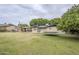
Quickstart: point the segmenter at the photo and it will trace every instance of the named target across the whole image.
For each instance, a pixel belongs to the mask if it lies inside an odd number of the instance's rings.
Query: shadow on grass
[[[9,55],[11,53],[7,52],[0,52],[0,55]]]
[[[57,37],[58,38],[70,40],[79,42],[79,37],[77,36],[73,36],[65,35],[61,34],[63,35],[59,34],[42,34],[45,36],[50,36],[52,38],[53,37]]]
[[[75,37],[65,36],[59,36],[57,37],[64,38],[72,40],[76,40],[79,41],[79,37]]]

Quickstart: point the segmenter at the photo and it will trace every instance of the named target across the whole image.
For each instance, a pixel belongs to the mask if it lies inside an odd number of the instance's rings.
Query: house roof
[[[7,25],[11,26],[15,26],[16,25],[10,24]]]
[[[9,26],[6,24],[0,24],[0,27],[4,26],[3,27]]]
[[[40,28],[46,28],[48,26],[37,26]]]
[[[39,29],[43,29],[47,28],[47,26],[38,26]]]
[[[53,25],[49,25],[46,27],[53,27],[57,25],[55,25],[51,24]]]
[[[12,26],[16,26],[12,24],[0,24],[0,27],[5,27]]]

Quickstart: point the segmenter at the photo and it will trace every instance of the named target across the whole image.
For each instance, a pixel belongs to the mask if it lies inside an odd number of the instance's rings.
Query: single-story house
[[[16,25],[10,24],[0,24],[0,31],[3,32],[17,32],[18,31],[18,27]]]
[[[33,27],[25,26],[21,28],[21,27],[11,24],[0,24],[0,31],[3,32],[30,32],[37,33],[50,32],[57,32],[57,30],[56,26],[52,25],[48,25],[36,26]]]
[[[51,25],[45,26],[46,25],[43,26],[33,27],[32,30],[33,33],[37,33],[37,32],[41,33],[46,32],[57,32],[58,31],[56,27],[56,26]]]
[[[28,27],[23,27],[19,29],[23,32],[32,32],[32,29]]]

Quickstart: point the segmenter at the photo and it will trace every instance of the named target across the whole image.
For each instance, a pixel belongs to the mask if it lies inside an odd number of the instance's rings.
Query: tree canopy
[[[38,26],[45,25],[49,22],[48,19],[40,18],[35,18],[37,19],[33,19],[30,21],[30,25],[33,26]]]
[[[17,25],[21,28],[23,28],[29,26],[26,24],[19,24]]]
[[[20,24],[22,23],[18,24],[18,25],[21,30],[22,31],[24,30],[22,29],[29,26],[26,24]]]
[[[66,33],[79,34],[79,3],[78,5],[74,5],[69,9],[67,9],[69,10],[65,12],[61,17],[62,18],[55,18],[50,20],[42,18],[32,19],[30,23],[31,26],[37,26],[49,24],[50,25],[56,25],[58,29],[66,32]]]
[[[58,25],[58,29],[62,30],[68,33],[77,34],[79,34],[79,5],[76,5],[72,6],[72,8],[68,9],[69,10],[65,13],[63,15]]]
[[[50,25],[54,25],[57,26],[58,22],[59,24],[60,18],[53,18],[55,19],[51,19],[49,22]]]

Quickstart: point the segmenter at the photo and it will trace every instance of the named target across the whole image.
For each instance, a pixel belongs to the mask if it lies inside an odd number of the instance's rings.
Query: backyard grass
[[[64,37],[52,36],[45,36],[42,34],[40,34],[36,33],[38,34],[30,33],[22,33],[18,32],[20,33],[15,32],[11,33],[13,32],[7,32],[5,33],[1,32],[0,35],[0,54],[11,55],[16,55],[14,54],[19,55],[74,55],[72,54],[78,55],[79,53],[79,39],[73,38]]]

